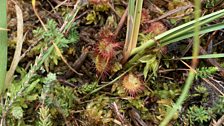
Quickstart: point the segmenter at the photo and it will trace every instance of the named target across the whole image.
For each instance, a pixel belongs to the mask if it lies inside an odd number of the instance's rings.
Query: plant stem
[[[197,66],[198,62],[198,58],[197,58],[199,53],[200,47],[200,40],[199,36],[200,32],[200,24],[199,20],[200,16],[200,8],[201,6],[200,1],[196,0],[194,0],[195,4],[195,21],[196,19],[194,30],[195,34],[194,32],[194,38],[193,49],[193,53],[192,68],[194,68],[194,70]]]
[[[166,126],[172,118],[173,116],[181,106],[186,98],[187,98],[188,94],[189,91],[192,83],[194,79],[195,74],[193,70],[195,68],[197,67],[197,59],[199,52],[200,40],[199,36],[200,32],[200,25],[199,21],[200,13],[200,1],[196,0],[194,0],[195,2],[195,16],[194,33],[194,39],[193,50],[193,54],[192,67],[193,69],[190,69],[190,72],[186,81],[185,84],[184,88],[181,94],[176,103],[173,107],[168,113],[165,118],[160,125],[161,126]]]
[[[7,66],[7,42],[8,40],[7,35],[7,31],[3,30],[0,30],[0,63],[1,61],[0,68],[0,96],[3,93],[5,85],[6,70]],[[0,0],[0,10],[1,8],[0,12],[1,18],[0,23],[0,27],[4,29],[8,28],[7,27],[7,0]]]
[[[176,112],[177,110],[181,108],[181,105],[185,99],[188,94],[188,92],[191,86],[191,84],[194,79],[194,75],[195,75],[193,71],[194,70],[191,70],[186,81],[185,85],[181,94],[177,101],[173,106],[173,107],[168,113],[165,118],[160,125],[161,126],[166,126],[173,117],[173,116]]]
[[[135,4],[134,0],[129,0],[128,7],[128,12],[127,23],[127,27],[126,36],[125,43],[123,51],[123,57],[124,55],[123,62],[125,62],[127,60],[130,54],[131,50],[130,51],[131,45],[131,37],[133,36],[131,36],[133,28],[134,22],[134,4]]]
[[[136,3],[135,11],[134,16],[134,24],[132,32],[133,32],[132,34],[132,38],[131,43],[132,41],[131,48],[134,49],[136,47],[137,43],[138,36],[139,32],[141,17],[142,8],[143,0],[137,0]]]
[[[125,63],[129,57],[132,50],[136,47],[137,43],[138,36],[139,32],[140,23],[141,19],[141,14],[142,10],[143,0],[137,0],[135,4],[135,1],[133,0],[129,0],[128,9],[128,13],[127,28],[127,32],[126,37],[125,44],[123,52],[124,57],[122,62]]]

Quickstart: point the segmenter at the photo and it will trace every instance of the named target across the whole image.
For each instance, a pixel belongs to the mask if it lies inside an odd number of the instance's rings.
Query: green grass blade
[[[180,97],[178,99],[176,103],[176,104],[173,105],[173,107],[169,112],[169,113],[159,126],[167,126],[167,122],[168,124],[171,119],[172,119],[173,115],[174,114],[175,114],[177,110],[181,108],[181,105],[184,99],[185,99],[185,95],[186,97],[188,93],[188,90],[191,86],[191,84],[194,78],[194,74],[195,75],[193,71],[190,71],[189,75],[188,73],[188,77],[185,83],[185,85],[182,92]],[[171,113],[173,114],[170,114]]]
[[[201,59],[215,58],[223,58],[224,57],[224,53],[219,53],[221,54],[211,54],[201,55],[196,58]],[[179,59],[185,59],[183,60],[189,59],[193,59],[193,57],[191,56],[187,57],[183,57]]]
[[[194,24],[196,21],[194,20],[189,22],[179,26],[161,34],[155,37],[157,39],[164,39],[164,41],[168,39],[173,38],[179,34],[181,34],[187,31],[192,30],[193,30]],[[203,25],[212,21],[223,16],[224,16],[224,9],[219,11],[218,11],[204,16],[200,18],[199,19],[199,24],[202,25]]]
[[[0,30],[0,58],[1,63],[0,64],[0,95],[1,95],[4,89],[5,83],[6,72],[7,64],[7,42],[8,40],[7,35],[7,31],[3,30]],[[1,17],[0,22],[0,27],[4,29],[7,29],[7,0],[0,0],[0,13]]]
[[[127,27],[126,36],[125,43],[123,51],[124,61],[127,59],[128,59],[129,56],[131,51],[131,42],[133,29],[134,21],[134,10],[135,4],[134,0],[130,0],[128,4],[128,12],[127,23]]]
[[[179,36],[180,38],[180,35],[183,35],[188,33],[192,31],[193,31],[194,26],[193,24],[197,21],[195,20],[189,22],[172,29],[161,34],[157,36],[153,39],[149,40],[140,46],[133,49],[131,53],[131,55],[133,55],[151,46],[155,44],[155,41],[164,41],[162,42],[168,41],[172,39],[174,39]],[[199,19],[199,24],[200,26],[210,22],[223,16],[224,16],[224,9],[219,11],[218,11],[207,15],[200,18]],[[176,35],[171,35],[174,34]],[[185,30],[186,29],[188,30]],[[170,37],[171,36],[173,37]]]
[[[175,103],[173,107],[167,114],[164,119],[161,123],[160,126],[166,126],[173,117],[173,116],[182,105],[184,101],[187,98],[189,90],[194,79],[195,74],[193,70],[196,68],[198,61],[197,63],[197,59],[199,52],[200,40],[199,36],[200,28],[199,16],[200,18],[200,1],[196,0],[194,0],[195,4],[195,17],[194,32],[194,36],[193,51],[193,55],[192,66],[191,66],[193,69],[190,69],[190,71],[188,77],[186,81],[182,92],[176,103]]]
[[[134,0],[130,0],[128,6],[128,13],[127,28],[127,41],[130,42],[131,38],[132,31],[133,31],[134,17],[135,2]]]
[[[166,40],[175,38],[176,36],[180,36],[178,35],[184,34],[189,31],[193,31],[194,27],[194,25],[191,25],[187,27],[179,30],[174,33],[171,35],[170,35],[167,37],[163,39],[160,40],[166,41]],[[210,22],[214,20],[223,16],[224,16],[224,13],[219,14],[221,15],[216,15],[208,19],[200,21],[199,26],[205,25],[205,24]]]
[[[132,50],[133,49],[136,47],[138,38],[140,24],[141,16],[143,1],[144,0],[137,0],[135,5],[135,3],[134,0],[130,0],[129,3],[129,14],[131,15],[128,15],[127,30],[126,38],[124,47],[123,54],[124,57],[122,62],[124,63],[129,57]],[[134,8],[134,12],[133,9],[133,7]],[[133,6],[134,4],[134,7]]]
[[[165,40],[167,41],[162,41],[162,40],[160,41],[161,45],[162,46],[170,44],[174,42],[177,42],[187,38],[193,37],[194,35],[194,31],[193,31],[186,33],[177,37],[173,39]],[[212,26],[207,26],[203,28],[200,30],[200,34],[204,34],[214,31],[219,30],[224,28],[224,23],[218,23],[220,24],[210,25]]]
[[[132,36],[132,48],[131,46],[132,49],[136,47],[138,38],[139,31],[141,18],[141,14],[142,10],[143,0],[137,0],[136,5],[135,11],[134,14],[134,24]]]

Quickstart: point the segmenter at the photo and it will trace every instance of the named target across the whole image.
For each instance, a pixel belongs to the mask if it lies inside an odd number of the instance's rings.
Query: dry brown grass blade
[[[118,120],[120,123],[120,125],[125,126],[131,126],[131,125],[127,120],[119,111],[117,104],[114,102],[113,102],[110,107]]]
[[[176,9],[170,11],[155,19],[145,22],[146,23],[150,23],[158,21],[167,17],[174,14],[187,9],[193,7],[193,5],[191,4],[184,6],[176,8]]]
[[[5,82],[6,86],[6,88],[9,87],[9,86],[11,83],[13,79],[13,76],[17,66],[18,66],[18,64],[21,58],[20,59],[21,55],[22,47],[24,41],[23,34],[23,16],[22,11],[18,5],[15,5],[17,18],[17,42],[15,51],[14,55],[9,71],[7,73]]]
[[[63,61],[69,68],[71,70],[75,73],[79,75],[83,75],[80,73],[79,73],[69,65],[67,61],[63,56],[60,50],[57,45],[53,42],[52,42],[55,49],[56,49],[56,53],[60,56]]]
[[[36,8],[35,4],[36,6],[36,0],[32,0],[32,4],[34,12],[41,24],[45,31],[47,31],[47,29],[45,25],[41,19],[37,12]]]
[[[118,34],[126,20],[128,12],[128,7],[127,7],[124,13],[121,18],[119,23],[114,33],[115,39],[118,35]]]
[[[212,120],[209,125],[210,126],[223,126],[224,124],[224,115],[221,115],[223,116],[219,118],[217,122],[215,119],[212,119]]]
[[[72,68],[77,71],[77,70],[81,68],[81,66],[85,60],[90,50],[89,51],[90,47],[86,47],[88,48],[83,48],[82,53],[77,60],[76,60],[74,64],[72,64]],[[67,78],[65,79],[72,77],[73,73],[73,72],[69,70],[69,71],[66,72],[63,76],[63,78]]]

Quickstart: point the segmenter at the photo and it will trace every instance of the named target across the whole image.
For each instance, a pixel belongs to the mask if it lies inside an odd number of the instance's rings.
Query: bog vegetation
[[[0,112],[1,126],[23,126],[27,125],[34,126],[134,126],[219,126],[224,125],[224,48],[223,44],[224,32],[224,0],[218,0],[46,0],[34,0],[30,1],[24,0],[17,1],[11,0],[0,0],[0,13],[1,17],[0,24],[0,93],[1,101]]]

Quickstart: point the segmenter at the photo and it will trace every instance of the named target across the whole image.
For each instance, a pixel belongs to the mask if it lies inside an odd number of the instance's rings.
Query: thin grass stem
[[[193,53],[192,67],[193,69],[190,69],[190,72],[187,79],[185,83],[185,85],[181,94],[177,101],[174,105],[172,109],[168,112],[165,118],[161,123],[160,126],[166,126],[173,117],[173,116],[181,106],[186,98],[187,98],[188,94],[189,91],[191,86],[194,79],[195,74],[193,70],[197,66],[197,59],[199,52],[200,40],[199,36],[200,32],[200,25],[199,21],[200,13],[200,1],[196,0],[194,0],[195,4],[195,16],[194,33],[195,31],[194,36]]]

